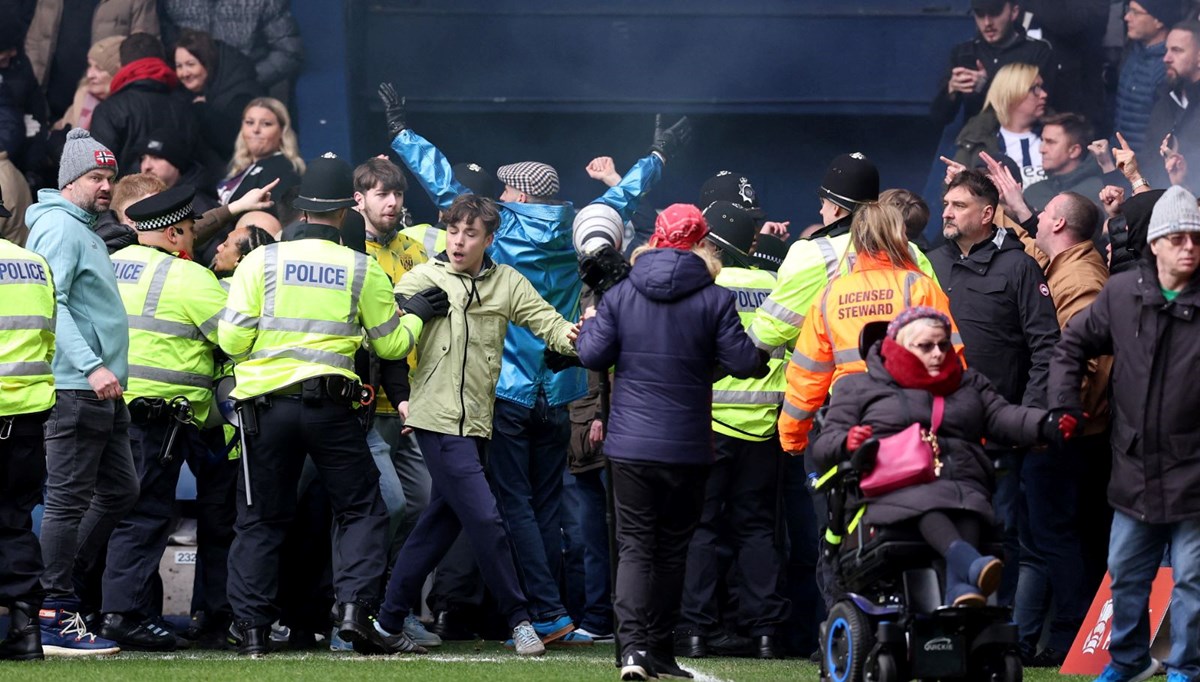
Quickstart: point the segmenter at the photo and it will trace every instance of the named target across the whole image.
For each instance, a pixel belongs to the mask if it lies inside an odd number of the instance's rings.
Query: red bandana
[[[660,248],[666,247],[689,250],[708,234],[708,227],[699,208],[689,204],[673,204],[662,211],[656,219],[654,232],[649,245]]]

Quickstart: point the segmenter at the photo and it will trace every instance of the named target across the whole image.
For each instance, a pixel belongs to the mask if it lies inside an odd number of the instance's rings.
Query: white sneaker
[[[546,650],[545,646],[529,621],[523,621],[513,629],[513,640],[516,653],[523,656],[540,656],[545,654]]]
[[[615,642],[614,634],[611,633],[604,635],[593,633],[583,628],[577,628],[574,632],[591,639],[593,643],[600,644],[610,644]]]

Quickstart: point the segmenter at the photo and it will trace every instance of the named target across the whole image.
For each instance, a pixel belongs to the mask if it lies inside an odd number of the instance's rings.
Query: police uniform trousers
[[[354,411],[345,404],[328,400],[306,401],[297,396],[270,394],[256,406],[258,434],[247,434],[250,480],[239,474],[235,537],[229,556],[229,597],[235,619],[242,628],[271,625],[280,613],[275,601],[278,593],[281,549],[296,510],[298,484],[306,455],[311,458],[327,491],[335,518],[333,565],[335,597],[339,603],[377,604],[383,575],[386,568],[388,515],[379,491],[379,475],[366,442],[366,434]],[[252,489],[252,506],[246,506],[245,487]]]
[[[787,616],[788,604],[778,590],[783,555],[776,540],[780,475],[783,455],[775,437],[761,443],[714,433],[716,459],[708,477],[702,514],[688,548],[680,624],[698,634],[714,634],[721,624],[717,590],[722,581],[718,551],[719,545],[730,544],[736,554],[738,581],[734,589],[739,607],[736,628],[751,636],[777,635],[777,629]]]
[[[201,433],[207,447],[204,456],[188,460],[188,464],[196,478],[197,559],[191,606],[192,613],[204,611],[212,628],[224,630],[232,616],[227,593],[229,549],[234,538],[233,528],[236,518],[237,481],[240,464],[238,459],[229,459],[230,449],[223,428],[211,428]]]
[[[161,604],[153,603],[162,596],[156,578],[172,527],[172,515],[182,463],[206,457],[208,450],[196,426],[190,423],[180,425],[172,447],[170,461],[164,464],[160,458],[174,421],[171,417],[131,422],[129,429],[130,444],[141,490],[133,507],[115,527],[109,541],[102,585],[102,613],[135,614],[142,617],[156,616],[161,612]]]
[[[0,605],[11,605],[15,600],[40,604],[43,592],[40,581],[43,566],[41,549],[37,538],[32,531],[31,511],[42,501],[42,488],[46,472],[43,426],[47,412],[0,418],[0,521]]]

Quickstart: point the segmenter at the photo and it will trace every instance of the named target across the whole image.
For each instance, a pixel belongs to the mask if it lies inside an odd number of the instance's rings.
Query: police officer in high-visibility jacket
[[[193,252],[195,237],[192,201],[196,191],[189,186],[178,186],[140,200],[126,209],[126,216],[133,221],[139,243],[121,249],[111,256],[121,298],[129,321],[129,384],[123,396],[130,410],[130,441],[141,490],[133,509],[118,523],[110,538],[102,588],[102,636],[132,650],[175,650],[177,638],[157,619],[158,611],[150,589],[169,536],[175,493],[182,462],[206,456],[207,450],[198,430],[206,418],[210,406],[218,320],[225,304],[225,294],[212,272],[197,263],[177,257],[180,252]]]
[[[722,378],[713,385],[712,414],[715,461],[707,479],[704,509],[689,546],[678,632],[682,634],[677,653],[690,657],[745,654],[746,642],[723,632],[718,595],[722,574],[717,552],[721,544],[735,547],[738,576],[728,587],[736,593],[739,606],[736,622],[726,622],[728,629],[752,636],[751,653],[760,658],[774,658],[783,654],[779,637],[789,606],[778,590],[782,556],[775,543],[782,454],[775,432],[784,385],[784,354],[781,348],[769,361],[769,373],[761,379]],[[715,282],[732,293],[743,326],[749,328],[756,310],[775,285],[775,273],[754,268],[751,253],[758,227],[753,215],[740,205],[717,200],[703,211],[710,230],[706,238],[720,250],[723,266]]]
[[[412,350],[426,320],[447,314],[449,300],[441,289],[429,288],[408,299],[401,317],[386,274],[375,260],[337,244],[346,210],[353,206],[351,168],[329,153],[310,164],[293,205],[308,224],[301,240],[266,245],[247,254],[233,275],[226,310],[219,324],[219,346],[236,361],[234,393],[247,443],[248,474],[239,481],[242,492],[252,492],[250,503],[240,494],[235,539],[230,552],[229,595],[242,654],[267,654],[269,626],[276,618],[280,547],[295,510],[297,485],[306,452],[312,460],[328,492],[338,530],[334,542],[334,585],[339,635],[357,644],[382,644],[371,615],[378,604],[386,560],[387,517],[365,432],[353,409],[363,400],[361,379],[354,373],[354,355],[365,337],[379,357],[399,360]]]
[[[866,371],[866,363],[859,351],[860,332],[868,322],[889,321],[907,307],[929,306],[951,318],[948,298],[937,283],[920,271],[907,242],[902,215],[894,206],[869,203],[854,214],[850,236],[856,259],[851,272],[833,279],[808,312],[787,368],[787,392],[779,422],[780,441],[785,451],[799,454],[806,448],[814,414],[824,404],[831,389],[842,376]],[[952,341],[960,352],[962,341],[952,320]]]
[[[42,550],[31,528],[31,512],[41,501],[46,468],[42,426],[55,402],[54,379],[50,364],[55,348],[56,297],[50,269],[43,257],[0,238],[0,342],[0,537],[3,541],[0,564],[0,604],[9,609],[10,624],[7,636],[0,644],[0,660],[31,660],[44,658],[38,612],[42,604]],[[0,201],[0,219],[11,216]]]
[[[821,202],[820,213],[825,226],[809,237],[793,244],[778,271],[778,282],[775,289],[759,310],[749,333],[758,346],[770,352],[794,342],[809,310],[829,281],[839,274],[848,273],[855,257],[850,247],[850,227],[853,213],[866,203],[877,201],[879,194],[879,174],[874,164],[860,152],[835,157],[827,171],[818,192]],[[909,248],[921,271],[934,278],[932,265],[914,244]]]

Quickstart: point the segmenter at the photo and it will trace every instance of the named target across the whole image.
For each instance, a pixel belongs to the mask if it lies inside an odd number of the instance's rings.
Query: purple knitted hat
[[[949,318],[943,313],[933,308],[925,306],[916,306],[905,309],[888,324],[887,331],[887,337],[895,340],[900,329],[919,319],[932,319],[944,327],[949,334],[951,326]]]

